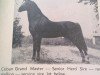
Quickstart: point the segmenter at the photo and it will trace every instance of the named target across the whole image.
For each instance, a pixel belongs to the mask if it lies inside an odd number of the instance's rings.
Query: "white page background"
[[[77,65],[73,65],[75,64],[69,65],[65,64],[67,65],[30,65],[26,64],[20,65],[12,65],[11,63],[11,59],[12,45],[12,38],[13,24],[14,9],[13,5],[14,7],[14,0],[0,0],[0,68],[3,67],[13,67],[17,66],[21,67],[30,66],[40,66],[44,67],[59,66],[64,66],[62,67],[71,66],[75,66],[79,67],[77,66],[90,67],[92,68],[99,67],[100,65],[83,65],[85,64],[81,65],[83,64]],[[84,72],[76,71],[77,72],[72,71],[68,71],[66,75],[90,75],[88,74],[93,75],[100,75],[100,71],[96,72],[98,71],[82,71]],[[100,8],[100,4],[99,4],[99,10]],[[99,2],[100,3],[100,1],[100,0],[99,0],[98,4]],[[46,72],[45,70],[44,72]]]

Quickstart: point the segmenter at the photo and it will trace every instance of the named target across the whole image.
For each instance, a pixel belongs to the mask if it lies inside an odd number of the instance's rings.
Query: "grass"
[[[41,47],[40,56],[40,58],[41,56],[40,61],[36,62],[31,60],[32,56],[32,44],[24,45],[26,44],[22,45],[22,47],[13,48],[12,55],[12,64],[79,64],[81,63],[82,65],[81,61],[81,57],[79,51],[76,47],[72,46],[74,47],[70,46],[64,46],[56,45],[58,46],[46,45],[42,45]],[[99,55],[100,51],[99,50],[95,50],[91,48],[89,48],[89,55],[91,64],[100,64],[100,57]]]

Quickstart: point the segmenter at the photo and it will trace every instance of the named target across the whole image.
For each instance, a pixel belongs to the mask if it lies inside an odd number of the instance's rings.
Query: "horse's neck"
[[[41,13],[39,12],[35,12],[31,10],[26,12],[28,13],[28,17],[29,25],[34,24],[35,26],[35,23],[40,21],[41,19],[44,20],[42,19],[47,20],[49,21],[49,19]]]
[[[27,9],[28,15],[29,24],[33,23],[38,22],[43,18],[50,20],[48,18],[44,16],[44,15],[35,3],[33,2],[31,11],[30,8],[28,11]]]
[[[29,24],[39,20],[42,15],[43,14],[39,14],[37,11],[37,13],[31,10],[26,12],[28,13],[28,18]]]
[[[35,12],[28,12],[28,17],[29,21],[34,20],[40,19],[37,17],[43,16]]]

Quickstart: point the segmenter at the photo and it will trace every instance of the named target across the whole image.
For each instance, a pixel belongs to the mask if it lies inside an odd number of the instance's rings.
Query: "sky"
[[[80,24],[83,32],[83,35],[87,38],[92,38],[93,31],[95,26],[96,26],[97,23],[94,12],[93,11],[93,5],[85,5],[82,3],[78,3],[77,4],[78,0],[33,0],[38,6],[41,10],[43,14],[47,17],[52,21],[57,21],[55,22],[62,21],[71,21],[76,23],[76,22]],[[24,12],[20,12],[22,13],[17,12],[18,7],[21,5],[22,1],[23,0],[16,0],[15,7],[15,16],[17,16],[21,18],[20,24],[22,25],[22,30],[26,36],[29,35],[30,35],[28,27],[29,25],[27,17],[27,13],[26,11]],[[16,4],[17,2],[17,6]]]

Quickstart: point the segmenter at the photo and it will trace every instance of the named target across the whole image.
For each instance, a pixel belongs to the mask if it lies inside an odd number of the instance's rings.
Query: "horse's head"
[[[18,12],[20,12],[28,10],[31,2],[31,0],[23,0],[23,4],[19,7]]]
[[[34,15],[35,16],[39,15],[43,15],[41,11],[38,7],[36,3],[34,1],[28,0],[24,0],[21,6],[19,7],[18,12],[27,11],[28,13],[28,15],[33,16]]]

